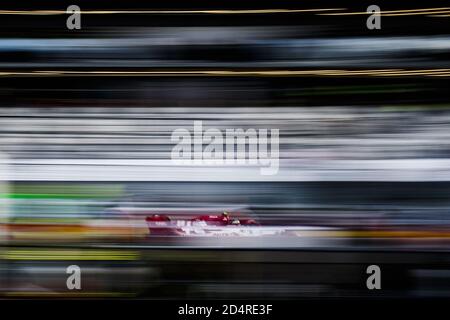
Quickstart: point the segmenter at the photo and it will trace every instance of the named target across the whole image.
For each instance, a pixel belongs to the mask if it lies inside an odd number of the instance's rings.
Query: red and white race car
[[[171,235],[176,236],[249,236],[272,235],[280,234],[281,230],[278,228],[262,227],[255,219],[247,217],[231,217],[226,211],[218,215],[209,214],[196,216],[188,218],[185,217],[172,219],[168,215],[156,214],[146,217],[146,222],[149,228],[150,236],[167,236]]]

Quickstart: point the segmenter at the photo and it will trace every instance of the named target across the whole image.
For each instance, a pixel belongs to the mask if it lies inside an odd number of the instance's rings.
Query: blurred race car
[[[146,217],[146,221],[151,236],[165,236],[169,235],[180,236],[247,236],[274,235],[282,233],[283,230],[278,228],[262,227],[255,219],[248,217],[231,217],[226,211],[221,214],[217,215],[212,214],[200,215],[188,218],[183,217],[172,219],[167,215],[155,214]]]

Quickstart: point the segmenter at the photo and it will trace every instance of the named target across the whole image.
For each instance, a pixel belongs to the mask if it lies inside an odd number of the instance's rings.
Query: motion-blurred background
[[[0,2],[0,196],[0,297],[252,298],[450,296],[450,4],[428,1],[420,6],[409,2],[323,1],[134,1],[66,0],[25,2],[7,1]],[[260,176],[259,170],[246,166],[174,166],[169,157],[174,146],[170,136],[177,127],[192,130],[194,120],[202,120],[204,128],[280,129],[279,174]],[[209,234],[151,234],[148,218],[161,214],[178,224],[205,215],[220,215],[225,211],[232,217],[251,218],[255,225]],[[378,264],[382,272],[382,291],[366,290],[367,265]],[[66,289],[66,267],[75,264],[82,268],[82,291]],[[382,8],[381,30],[368,30],[366,8],[374,3]],[[81,30],[66,29],[66,7],[77,4],[81,9]]]

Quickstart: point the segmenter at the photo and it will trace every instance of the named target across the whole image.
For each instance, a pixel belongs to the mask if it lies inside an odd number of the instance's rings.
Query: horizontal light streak
[[[345,12],[323,13],[320,12],[335,11],[344,11],[348,9],[344,8],[315,8],[313,9],[267,9],[227,10],[85,10],[87,11],[81,10],[81,14],[102,15],[133,14],[215,14],[224,15],[235,14],[239,15],[246,14],[272,14],[295,13],[315,13],[318,15],[345,16],[350,15],[370,15],[374,13],[370,12]],[[406,9],[396,10],[380,11],[380,15],[387,16],[423,15],[434,17],[450,17],[450,7],[440,7],[438,8]],[[0,10],[0,15],[62,15],[67,14],[66,10]]]
[[[394,69],[347,70],[334,69],[328,70],[249,70],[245,71],[229,70],[197,70],[185,71],[181,70],[165,71],[100,71],[96,70],[92,71],[52,70],[26,71],[0,72],[0,76],[26,76],[39,77],[62,76],[360,76],[364,75],[369,76],[448,76],[450,73],[450,69],[422,69],[416,70]]]
[[[288,13],[302,13],[347,10],[344,8],[318,8],[316,9],[259,9],[237,10],[86,10],[88,11],[81,10],[81,14],[92,14],[96,15],[105,14],[265,14]],[[0,10],[0,14],[5,15],[58,15],[67,14],[66,10]]]
[[[98,250],[84,250],[86,251],[78,250],[22,250],[9,250],[4,253],[0,254],[3,259],[12,260],[92,260],[90,261],[99,260],[104,260],[108,261],[113,260],[135,260],[139,257],[138,253],[131,251],[120,251]]]
[[[380,11],[380,15],[387,16],[413,15],[425,15],[441,13],[449,13],[450,7],[440,7],[438,8],[428,8],[416,9],[400,10],[396,10]],[[345,15],[370,15],[375,14],[372,12],[344,12],[340,13],[324,13],[319,15],[334,15],[338,16]]]

